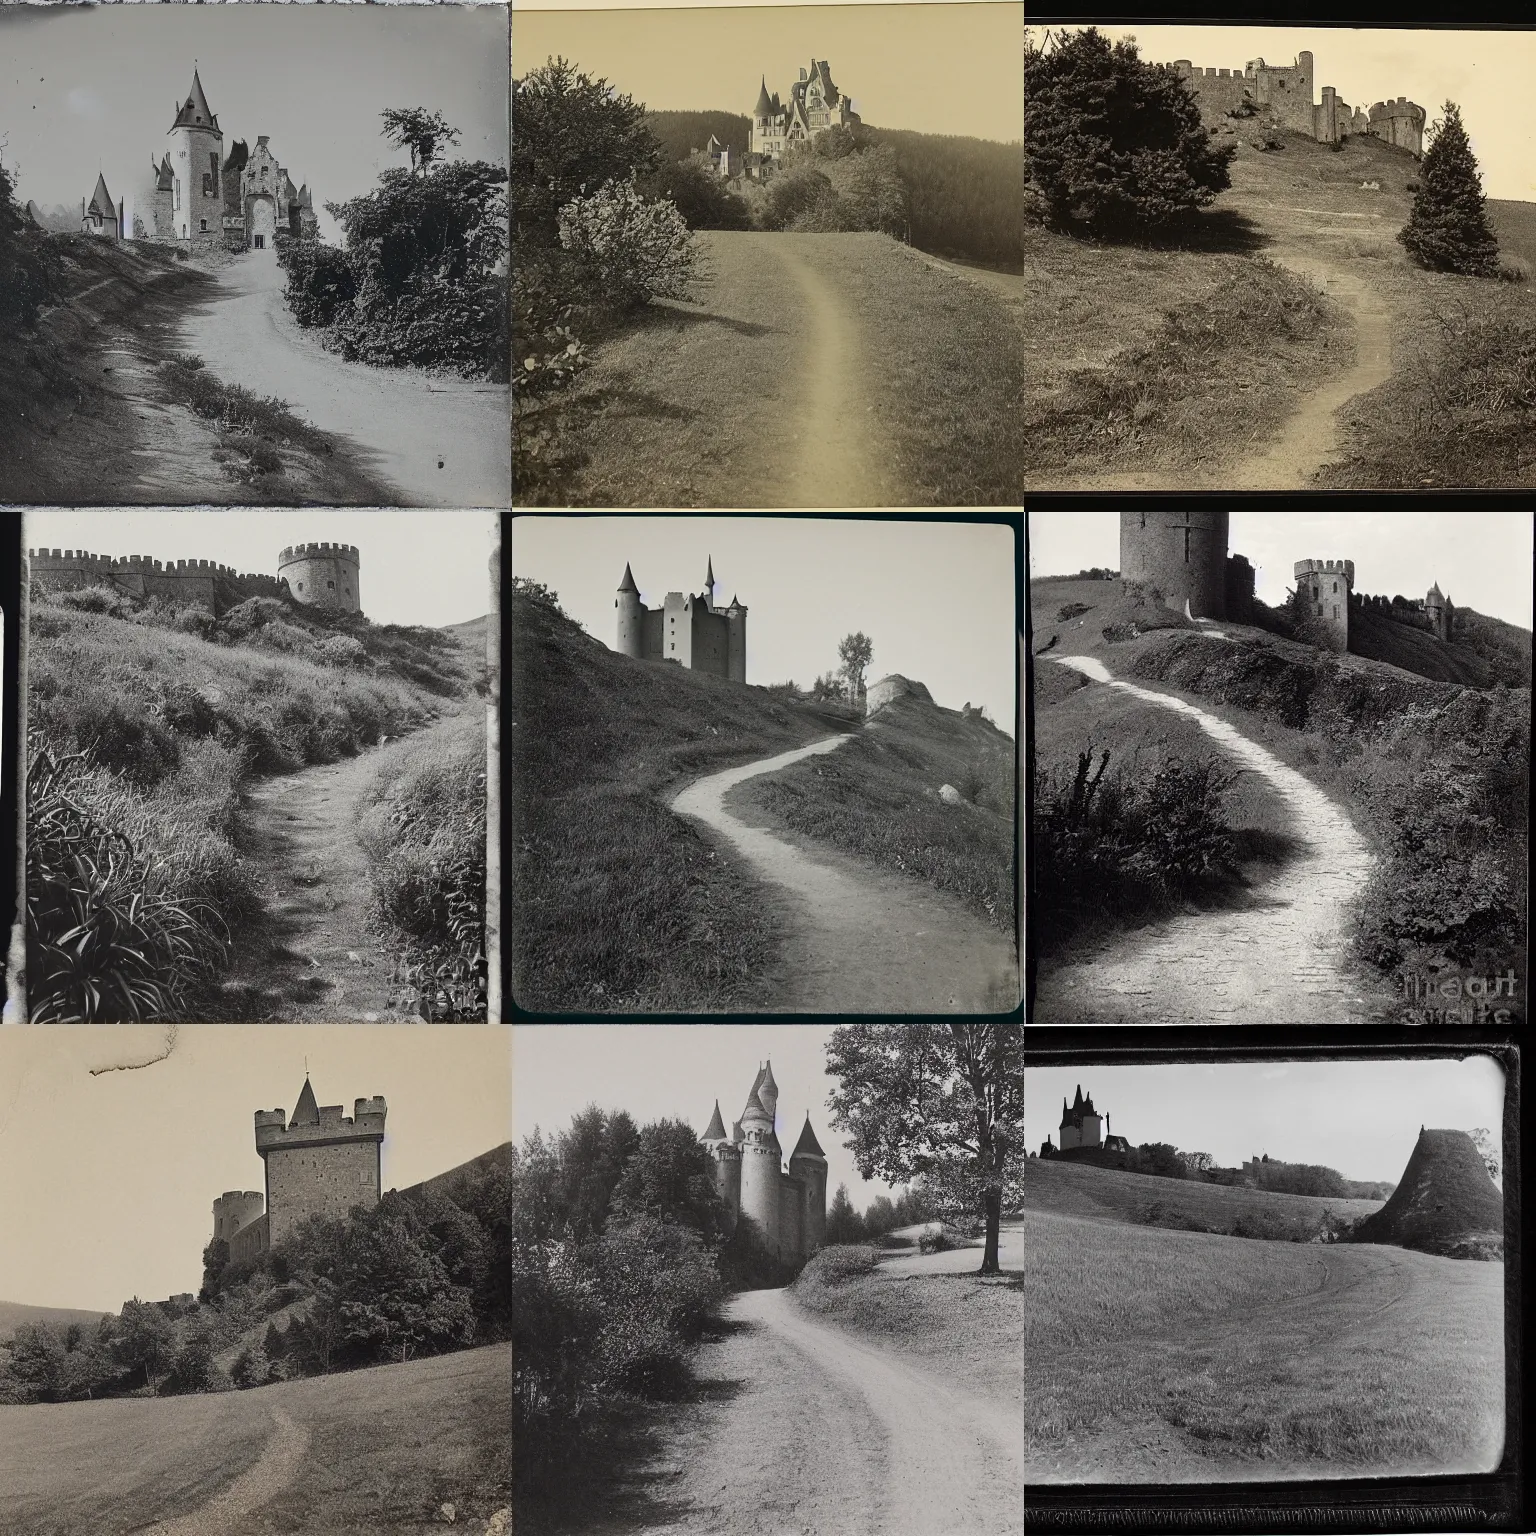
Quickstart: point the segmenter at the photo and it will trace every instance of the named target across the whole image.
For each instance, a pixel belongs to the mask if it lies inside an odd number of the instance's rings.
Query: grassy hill
[[[305,1440],[291,1479],[273,1486],[240,1529],[266,1529],[306,1536],[423,1536],[442,1527],[439,1506],[454,1503],[457,1526],[482,1536],[495,1512],[511,1506],[511,1346],[500,1345],[410,1362],[225,1394],[0,1408],[0,1523],[9,1536],[124,1536],[196,1511],[259,1461],[282,1413]]]
[[[1536,202],[1494,199],[1487,200],[1487,211],[1501,249],[1528,261],[1536,270]]]
[[[107,1314],[76,1309],[43,1307],[0,1301],[0,1340],[8,1337],[18,1328],[28,1324],[42,1323],[77,1324],[87,1328],[93,1327]]]
[[[1369,1243],[1386,1243],[1456,1258],[1503,1258],[1503,1200],[1468,1133],[1456,1129],[1422,1130],[1400,1182],[1385,1206],[1357,1226],[1351,1240]]]
[[[665,803],[688,779],[817,740],[847,728],[847,720],[776,690],[733,684],[681,667],[624,658],[588,634],[550,603],[513,588],[506,611],[511,663],[508,684],[512,858],[508,902],[514,1000],[525,1009],[550,1012],[727,1009],[750,1000],[775,951],[776,937],[764,922],[755,883]]]

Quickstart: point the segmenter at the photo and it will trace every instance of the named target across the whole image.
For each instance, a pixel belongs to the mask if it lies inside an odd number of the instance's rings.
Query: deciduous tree
[[[872,658],[873,644],[870,638],[861,631],[846,636],[839,644],[839,655],[842,663],[841,672],[847,684],[849,697],[856,700],[864,690],[864,673]]]

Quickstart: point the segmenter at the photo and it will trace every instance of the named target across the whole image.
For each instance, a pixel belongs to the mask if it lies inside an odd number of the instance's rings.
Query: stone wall
[[[271,1241],[280,1244],[307,1216],[316,1215],[332,1219],[345,1217],[354,1205],[375,1206],[380,1197],[379,1143],[371,1141],[350,1141],[330,1145],[285,1147],[267,1153]]]
[[[1161,594],[1165,607],[1182,614],[1187,601],[1192,616],[1217,619],[1226,617],[1226,573],[1229,515],[1226,511],[1192,510],[1121,512],[1120,551],[1122,582],[1137,584]]]
[[[179,606],[201,606],[216,614],[253,595],[281,596],[284,589],[281,579],[258,573],[239,573],[231,567],[207,560],[160,561],[143,555],[110,557],[84,551],[52,549],[28,550],[28,579],[47,590],[76,590],[91,586],[104,586],[137,597],[161,598]]]

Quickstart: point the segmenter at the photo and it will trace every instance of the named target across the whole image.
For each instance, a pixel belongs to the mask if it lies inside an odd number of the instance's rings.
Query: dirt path
[[[1161,1023],[1369,1023],[1370,1005],[1345,969],[1346,927],[1373,865],[1372,855],[1346,815],[1310,781],[1222,720],[1182,700],[1113,679],[1101,661],[1083,655],[1045,658],[1149,703],[1187,715],[1241,766],[1263,776],[1291,809],[1293,830],[1309,846],[1258,892],[1258,904],[1240,910],[1186,914],[1120,938],[1090,958],[1039,975],[1033,1016],[1038,1022]]]
[[[394,980],[396,957],[385,952],[367,921],[369,887],[367,859],[358,840],[355,817],[359,799],[379,769],[378,748],[347,759],[257,781],[242,797],[246,831],[241,851],[256,867],[263,914],[236,935],[234,961],[221,987],[230,1016],[244,1022],[370,1022],[408,1020],[415,1016],[411,994]]]
[[[731,1300],[727,1315],[738,1330],[721,1345],[711,1346],[703,1363],[725,1397],[698,1443],[676,1447],[672,1457],[679,1477],[668,1493],[683,1512],[647,1529],[682,1536],[801,1536],[1003,1536],[1023,1530],[1022,1433],[1017,1411],[1006,1404],[957,1389],[895,1356],[801,1313],[786,1290],[745,1292]]]
[[[395,486],[401,505],[498,508],[507,505],[510,494],[510,392],[506,386],[429,375],[416,369],[375,368],[341,360],[295,323],[282,300],[286,278],[273,252],[252,252],[220,269],[216,296],[187,314],[180,330],[185,351],[200,355],[220,380],[283,399],[313,426],[351,440],[374,473]]]
[[[728,840],[762,879],[777,891],[789,934],[766,1008],[776,1011],[843,1013],[1006,1011],[1018,1005],[1018,964],[1011,944],[938,890],[866,866],[803,838],[793,843],[777,833],[745,823],[723,808],[723,794],[744,780],[783,768],[808,756],[835,750],[846,737],[840,735],[698,780],[673,798],[672,810],[698,819]]]
[[[257,1462],[200,1509],[191,1514],[147,1527],[152,1536],[241,1536],[256,1528],[246,1519],[290,1484],[301,1466],[309,1446],[309,1431],[296,1423],[281,1409],[273,1406],[274,1431]]]

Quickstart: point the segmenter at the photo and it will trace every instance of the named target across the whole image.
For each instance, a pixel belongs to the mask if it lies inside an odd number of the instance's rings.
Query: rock
[[[865,697],[865,715],[869,716],[888,703],[904,695],[912,695],[929,703],[933,702],[932,697],[925,685],[898,674],[890,674],[867,686]]]
[[[497,1511],[491,1516],[486,1528],[485,1536],[510,1536],[511,1528],[511,1510],[509,1505]]]
[[[446,1502],[440,1506],[439,1512],[439,1517],[447,1523],[452,1524],[456,1522],[456,1509],[453,1503]]]
[[[949,804],[961,804],[962,798],[958,791],[953,786],[946,783],[939,788],[939,796],[942,802]]]

